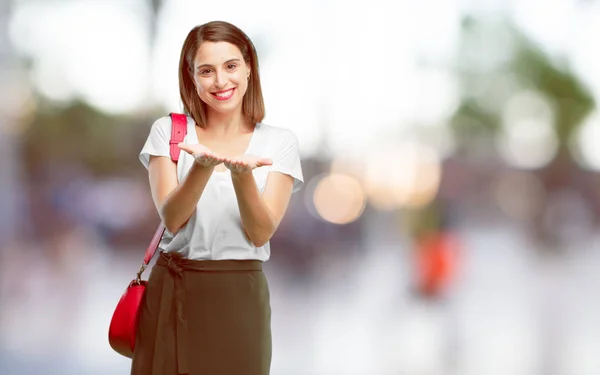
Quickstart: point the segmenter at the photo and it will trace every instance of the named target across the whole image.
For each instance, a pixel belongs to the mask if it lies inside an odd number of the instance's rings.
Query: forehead
[[[234,58],[243,59],[241,52],[238,47],[233,44],[226,42],[203,42],[197,51],[195,57],[195,61],[197,65],[206,64],[220,64]]]

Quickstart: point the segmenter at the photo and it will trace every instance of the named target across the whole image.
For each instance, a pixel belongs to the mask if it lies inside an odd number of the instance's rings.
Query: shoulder
[[[167,115],[160,117],[155,120],[152,125],[153,129],[155,126],[156,128],[167,129],[167,130],[171,128],[172,121],[170,115]],[[192,117],[186,115],[187,123],[189,125],[195,125],[195,123]]]
[[[172,126],[172,121],[170,115],[166,115],[156,119],[153,123],[151,127],[151,131],[162,135],[169,136],[171,132]],[[194,126],[195,124],[194,120],[190,116],[186,116],[187,120],[187,125],[190,126],[190,125]]]
[[[168,116],[163,116],[158,118],[154,121],[152,125],[152,129],[163,130],[170,130],[171,125],[171,121],[170,116],[166,115]]]

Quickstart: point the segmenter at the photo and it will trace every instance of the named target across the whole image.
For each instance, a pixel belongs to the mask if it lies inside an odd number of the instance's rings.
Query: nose
[[[216,87],[221,88],[225,87],[227,83],[227,76],[225,72],[221,71],[217,71],[216,73],[215,84]]]

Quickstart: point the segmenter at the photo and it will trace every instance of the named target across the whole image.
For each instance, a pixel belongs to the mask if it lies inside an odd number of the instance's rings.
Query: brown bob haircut
[[[241,30],[232,24],[222,21],[213,21],[193,28],[188,34],[184,42],[181,52],[179,64],[179,84],[180,96],[183,103],[185,113],[191,116],[199,126],[204,127],[207,121],[207,114],[206,105],[199,97],[196,91],[194,81],[194,62],[197,51],[203,42],[228,42],[238,47],[246,63],[250,68],[250,76],[247,90],[244,96],[242,104],[242,114],[253,124],[261,122],[265,115],[265,110],[259,74],[257,53],[251,39]]]

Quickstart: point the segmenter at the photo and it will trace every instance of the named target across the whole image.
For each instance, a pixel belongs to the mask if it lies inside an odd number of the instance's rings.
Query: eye
[[[204,68],[206,69],[201,69],[199,72],[199,74],[204,76],[209,75],[212,71],[213,70],[209,69]]]
[[[233,63],[231,63],[227,65],[227,69],[230,70],[234,70],[237,66],[237,64]]]

